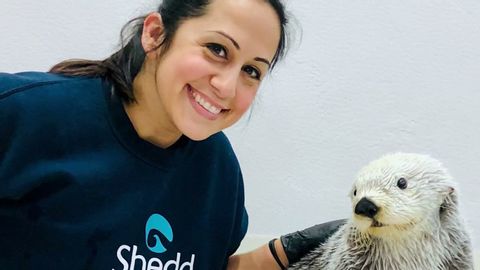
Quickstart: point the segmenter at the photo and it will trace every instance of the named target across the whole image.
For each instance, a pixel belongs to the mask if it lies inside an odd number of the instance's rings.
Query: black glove
[[[315,225],[306,229],[281,236],[280,240],[285,252],[288,259],[290,265],[298,261],[309,252],[325,242],[330,236],[338,230],[340,226],[346,223],[346,218],[341,220],[336,220],[328,222],[321,224]]]

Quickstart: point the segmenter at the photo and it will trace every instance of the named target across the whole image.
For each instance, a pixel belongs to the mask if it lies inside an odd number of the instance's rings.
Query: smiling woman
[[[238,121],[252,103],[264,74],[268,72],[270,62],[274,58],[280,37],[279,17],[267,2],[259,1],[214,1],[209,7],[207,13],[203,16],[185,21],[179,27],[171,43],[170,49],[157,48],[163,27],[161,14],[151,13],[145,20],[141,44],[148,53],[142,68],[134,81],[133,89],[136,102],[126,106],[126,110],[138,133],[148,140],[160,146],[169,146],[183,134],[194,140],[202,140]],[[255,12],[240,12],[243,10],[255,10]],[[169,130],[169,135],[165,134],[164,130]]]
[[[68,75],[104,76],[111,79],[119,95],[125,102],[125,109],[137,132],[144,139],[161,147],[167,147],[173,144],[182,134],[194,140],[201,140],[232,125],[242,116],[252,103],[262,79],[284,53],[286,16],[279,1],[256,1],[200,1],[197,6],[170,1],[165,1],[159,11],[132,21],[137,23],[134,27],[132,36],[121,50],[104,61],[67,61],[59,64],[52,68],[52,72]]]
[[[133,269],[140,264],[142,269],[168,269],[173,268],[206,270],[227,269],[276,269],[296,260],[303,254],[320,243],[334,230],[336,226],[318,226],[306,233],[293,233],[251,252],[233,256],[247,230],[248,218],[245,207],[242,173],[233,149],[222,130],[236,123],[252,103],[263,79],[284,54],[286,16],[279,0],[164,0],[157,11],[131,21],[122,31],[124,38],[120,49],[105,60],[68,60],[54,66],[48,73],[28,72],[13,74],[0,74],[0,208],[0,242],[10,244],[0,246],[0,265],[6,269]]]

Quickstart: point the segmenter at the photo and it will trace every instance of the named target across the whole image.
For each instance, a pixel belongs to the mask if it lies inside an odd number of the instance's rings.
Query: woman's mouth
[[[193,107],[199,114],[210,120],[214,120],[218,118],[222,112],[227,111],[229,110],[222,108],[218,105],[216,104],[212,104],[213,102],[208,101],[207,98],[198,92],[192,87],[189,85],[187,85],[187,92]]]
[[[219,114],[221,111],[221,109],[211,104],[207,101],[205,101],[197,92],[193,92],[192,90],[192,95],[195,101],[201,106],[208,111],[213,114]]]

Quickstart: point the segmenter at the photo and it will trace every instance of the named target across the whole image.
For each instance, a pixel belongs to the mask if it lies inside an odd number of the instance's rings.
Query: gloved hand
[[[308,253],[317,247],[322,244],[334,233],[338,230],[340,226],[346,223],[346,218],[341,220],[336,220],[320,224],[315,225],[301,231],[297,231],[280,237],[280,240],[285,252],[288,259],[290,265],[298,261]]]

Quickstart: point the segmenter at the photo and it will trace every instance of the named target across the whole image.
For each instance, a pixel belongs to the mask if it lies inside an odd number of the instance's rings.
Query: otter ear
[[[141,40],[142,46],[148,57],[152,51],[153,52],[160,47],[163,39],[163,33],[164,28],[161,16],[159,13],[155,12],[149,14],[145,19],[143,24],[143,28]]]
[[[454,187],[448,187],[447,193],[440,207],[440,214],[441,218],[444,216],[456,211],[457,207],[457,193]]]

